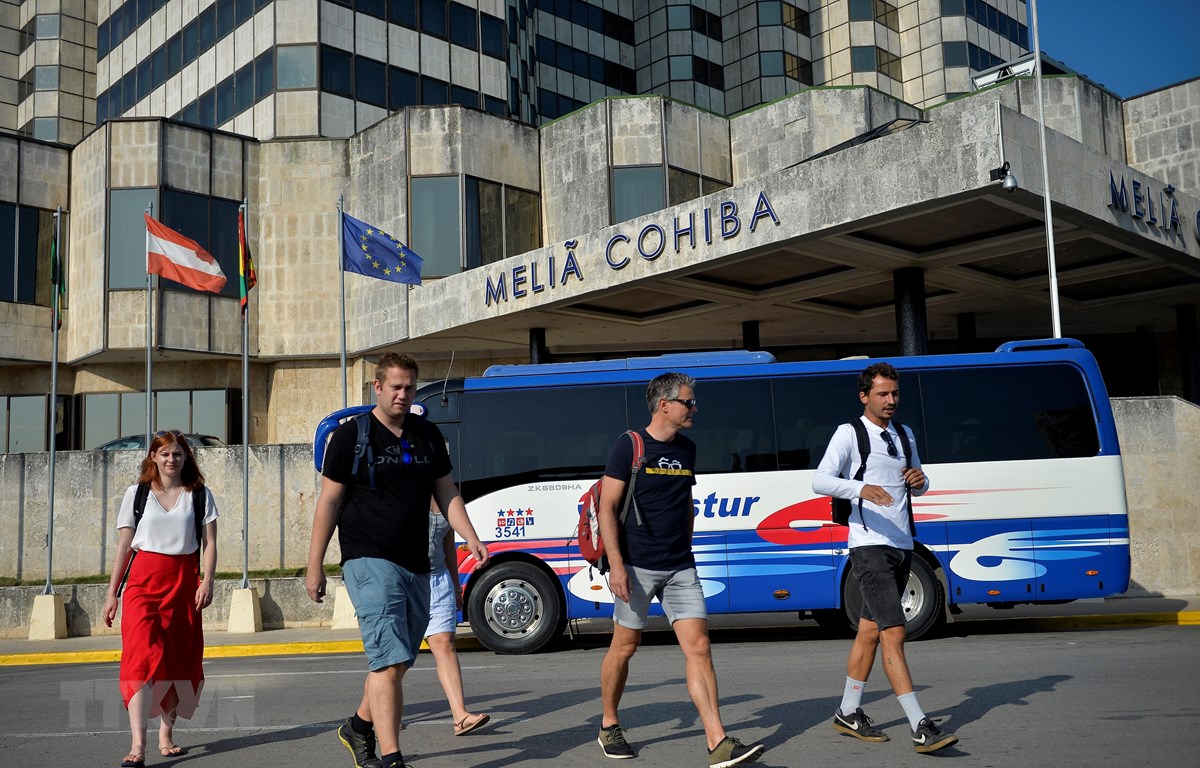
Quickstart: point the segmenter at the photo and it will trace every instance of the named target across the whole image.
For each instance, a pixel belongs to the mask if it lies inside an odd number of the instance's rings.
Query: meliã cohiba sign
[[[1127,187],[1123,173],[1118,179],[1110,169],[1109,207],[1128,214],[1134,218],[1144,221],[1147,225],[1180,235],[1183,233],[1177,201],[1174,196],[1175,187],[1169,184],[1157,189],[1134,178]]]
[[[751,213],[740,212],[736,201],[728,200],[679,216],[671,216],[670,221],[652,221],[639,228],[619,228],[609,239],[603,252],[580,255],[576,251],[579,242],[574,239],[564,242],[565,254],[543,251],[531,253],[532,257],[485,275],[485,306],[524,300],[532,295],[565,288],[574,281],[585,282],[587,273],[592,269],[621,270],[638,258],[648,261],[656,260],[670,249],[676,255],[684,248],[708,247],[716,240],[733,240],[745,229],[753,233],[764,218],[779,226],[780,221],[765,192],[759,191]]]

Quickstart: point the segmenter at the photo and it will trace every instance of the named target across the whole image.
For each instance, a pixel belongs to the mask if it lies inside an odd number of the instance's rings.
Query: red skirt
[[[167,555],[143,551],[135,555],[123,595],[123,613],[121,623],[122,647],[119,680],[122,697],[127,709],[131,697],[148,684],[151,690],[151,717],[162,714],[164,702],[168,708],[177,700],[177,716],[189,719],[195,713],[203,683],[203,636],[200,612],[196,609],[195,598],[199,580],[196,555]]]

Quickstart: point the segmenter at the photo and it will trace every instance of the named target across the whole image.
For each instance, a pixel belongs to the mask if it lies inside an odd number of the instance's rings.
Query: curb
[[[979,619],[961,624],[984,623],[994,626],[1003,626],[1005,631],[1039,630],[1044,631],[1130,627],[1177,626],[1200,626],[1200,611],[1169,612],[1027,618],[1001,618]],[[364,650],[361,640],[343,640],[281,643],[233,644],[213,645],[205,648],[204,659],[269,656],[360,653]],[[19,666],[110,663],[120,661],[121,651],[116,650],[30,653],[26,654],[0,654],[0,666]],[[455,647],[460,651],[487,650],[475,636],[456,636]],[[420,650],[429,651],[428,644],[423,641]]]
[[[283,643],[225,644],[207,646],[204,651],[204,659],[291,655],[335,654],[363,653],[362,640],[343,640],[339,641],[314,641]],[[0,666],[20,666],[111,663],[120,661],[121,649],[98,651],[47,652],[19,654],[0,654]],[[484,646],[473,636],[455,638],[455,650],[464,651],[484,650]],[[429,646],[424,640],[419,650],[429,652]]]

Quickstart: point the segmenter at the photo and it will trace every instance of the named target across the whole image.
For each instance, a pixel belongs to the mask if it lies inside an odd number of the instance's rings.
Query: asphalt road
[[[1200,630],[1194,627],[1157,627],[1014,633],[1000,629],[909,644],[909,657],[923,707],[962,739],[959,745],[934,756],[916,755],[908,739],[907,724],[878,667],[865,696],[865,708],[893,741],[869,745],[836,734],[828,723],[841,695],[847,639],[823,639],[815,633],[717,632],[714,645],[724,722],[732,734],[768,745],[761,766],[854,765],[909,766],[950,759],[970,766],[1117,766],[1194,761],[1194,733],[1200,722]],[[475,652],[461,654],[471,709],[491,712],[493,723],[476,734],[455,738],[430,656],[424,654],[406,679],[406,729],[400,736],[406,757],[417,768],[499,768],[503,766],[592,766],[608,764],[595,743],[599,721],[598,674],[604,639],[599,635],[551,653],[514,657]],[[192,749],[184,758],[164,759],[152,750],[146,764],[221,768],[353,765],[332,731],[357,703],[365,666],[359,654],[217,659],[205,663],[207,683],[198,716],[176,729],[177,741]],[[0,667],[0,764],[25,768],[70,765],[116,766],[129,747],[127,720],[116,689],[117,664]],[[703,733],[686,693],[681,655],[667,633],[653,633],[634,659],[621,718],[641,756],[628,766],[706,766]]]

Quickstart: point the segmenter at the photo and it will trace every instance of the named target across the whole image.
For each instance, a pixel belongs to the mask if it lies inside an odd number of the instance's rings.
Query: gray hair
[[[652,414],[656,411],[658,402],[663,399],[670,400],[678,398],[681,388],[685,386],[695,389],[695,379],[682,373],[676,372],[668,372],[655,377],[647,386],[646,395],[649,412]]]

